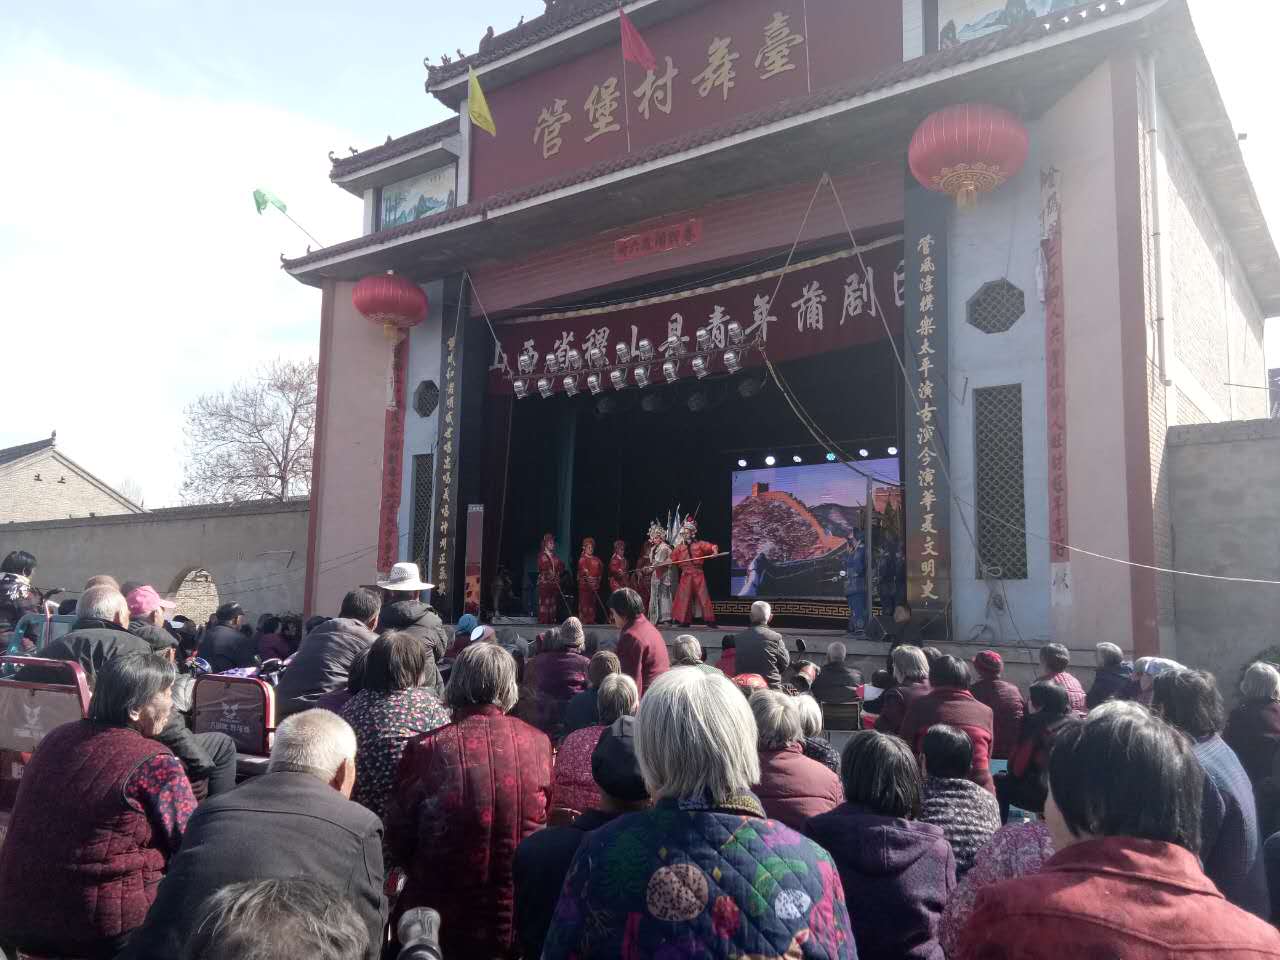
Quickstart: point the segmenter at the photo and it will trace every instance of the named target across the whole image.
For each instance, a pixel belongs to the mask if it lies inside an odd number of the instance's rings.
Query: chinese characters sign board
[[[553,379],[559,393],[569,350],[580,354],[584,373],[590,372],[591,349],[598,348],[611,366],[617,358],[617,344],[624,344],[633,355],[641,339],[647,339],[657,353],[650,370],[652,383],[662,382],[661,365],[675,353],[674,346],[663,352],[663,343],[679,342],[686,353],[697,352],[696,330],[706,329],[710,351],[728,349],[728,324],[738,322],[749,342],[759,336],[773,361],[782,361],[885,339],[885,324],[895,337],[901,332],[904,301],[907,295],[900,237],[892,237],[864,249],[862,260],[848,252],[794,265],[779,284],[777,270],[677,295],[620,305],[609,311],[516,320],[497,325],[498,342],[490,366],[490,391],[510,392],[512,388],[506,373],[517,374],[519,356],[537,354],[535,377],[547,375],[549,357],[561,373]],[[760,363],[758,351],[748,351],[743,359],[747,365]],[[689,357],[681,361],[680,376],[692,376]],[[724,373],[723,363],[713,355],[712,373]]]
[[[909,184],[905,204],[905,321],[906,413],[907,551],[908,597],[912,610],[945,613],[951,600],[950,526],[951,496],[942,458],[947,455],[946,430],[949,415],[948,388],[947,232],[950,198]]]
[[[458,493],[458,472],[459,377],[460,341],[457,329],[447,322],[443,324],[442,379],[443,384],[438,443],[438,471],[434,534],[436,539],[434,556],[436,597],[445,607],[445,613],[450,614],[454,549],[460,524],[456,505]]]
[[[1046,320],[1046,338],[1050,556],[1053,584],[1052,597],[1059,603],[1069,596],[1068,551],[1067,450],[1065,315],[1059,172],[1051,169],[1041,173],[1042,223],[1042,253],[1044,269],[1044,293]]]
[[[902,60],[902,13],[900,0],[714,0],[682,16],[641,28],[658,64],[656,72],[622,61],[619,42],[614,42],[570,62],[485,93],[499,133],[496,138],[480,137],[472,140],[472,191],[477,199],[549,179],[664,142],[779,103],[874,74]]]
[[[703,222],[701,218],[692,218],[685,221],[661,226],[617,239],[614,244],[614,261],[619,264],[642,258],[664,253],[683,247],[693,246],[701,241]]]

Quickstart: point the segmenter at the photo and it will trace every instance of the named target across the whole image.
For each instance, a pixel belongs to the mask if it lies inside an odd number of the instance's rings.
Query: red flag
[[[622,50],[624,59],[637,64],[649,71],[657,71],[657,64],[654,55],[641,34],[624,11],[619,6],[619,13],[621,29]]]

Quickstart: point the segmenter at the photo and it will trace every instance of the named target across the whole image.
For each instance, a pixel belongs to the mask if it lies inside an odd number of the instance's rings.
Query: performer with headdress
[[[648,612],[650,622],[657,624],[669,624],[672,620],[673,598],[675,582],[675,572],[670,563],[672,556],[672,550],[661,527],[654,523],[649,530],[648,562],[650,593]]]
[[[588,537],[583,540],[577,571],[578,579],[578,617],[583,624],[591,625],[597,623],[598,596],[604,569],[603,562],[595,554],[595,542],[593,538]]]
[[[608,569],[610,594],[631,585],[626,556],[626,542],[619,539],[614,542],[613,554],[610,560]]]
[[[555,539],[551,533],[545,533],[542,542],[542,549],[538,559],[538,577],[537,581],[539,624],[555,624],[559,622],[557,614],[558,601],[561,593],[560,579],[565,570],[565,564],[555,553]]]
[[[690,515],[682,526],[672,554],[672,560],[679,570],[679,583],[673,606],[673,616],[676,623],[686,628],[699,611],[708,629],[717,629],[714,608],[707,588],[703,565],[705,560],[718,554],[719,550],[717,545],[697,539],[697,523]]]

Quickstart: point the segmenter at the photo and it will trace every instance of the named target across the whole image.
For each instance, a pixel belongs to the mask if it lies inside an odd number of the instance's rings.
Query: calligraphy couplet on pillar
[[[464,611],[479,615],[480,611],[482,567],[483,554],[484,504],[467,504],[467,521],[465,559]]]
[[[451,322],[458,307],[456,302],[445,306],[442,329],[441,376],[442,391],[437,456],[436,497],[432,555],[436,603],[446,618],[452,618],[455,586],[453,575],[456,543],[461,515],[457,509],[457,503],[460,471],[458,457],[460,433],[460,361],[465,325]],[[466,294],[463,282],[459,279],[457,288],[460,299]],[[448,281],[446,288],[453,287],[453,281]]]
[[[949,197],[919,187],[909,177],[906,191],[904,241],[906,270],[903,362],[906,368],[906,423],[905,452],[908,598],[914,612],[946,613],[950,603],[952,590],[950,536],[951,494],[946,473],[947,429],[949,422],[948,362],[947,239],[948,223],[953,204]]]

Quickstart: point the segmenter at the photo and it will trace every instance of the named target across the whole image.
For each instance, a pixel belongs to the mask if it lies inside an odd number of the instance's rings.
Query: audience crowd
[[[203,627],[181,619],[153,586],[94,576],[77,599],[69,632],[33,643],[18,625],[45,614],[31,580],[37,558],[16,550],[0,572],[0,636],[10,651],[44,658],[4,673],[20,692],[63,683],[78,666],[92,692],[86,717],[45,731],[22,767],[0,852],[0,948],[39,958],[366,960],[397,956],[399,935],[429,907],[439,912],[443,958],[910,958],[1280,958],[1280,869],[1280,672],[1268,662],[1249,665],[1230,715],[1214,675],[1155,657],[1128,663],[1118,645],[1099,642],[1090,690],[1074,676],[1066,647],[1046,643],[1025,695],[991,649],[966,660],[935,649],[898,644],[868,686],[839,641],[828,646],[824,663],[795,658],[762,601],[712,665],[695,635],[665,641],[630,588],[608,597],[611,630],[587,632],[575,617],[531,640],[466,616],[452,632],[423,598],[416,567],[348,593],[334,618],[263,617],[249,630],[241,606],[225,602]],[[193,688],[204,673],[260,678],[274,685],[278,727],[260,770],[227,733],[193,732]]]

